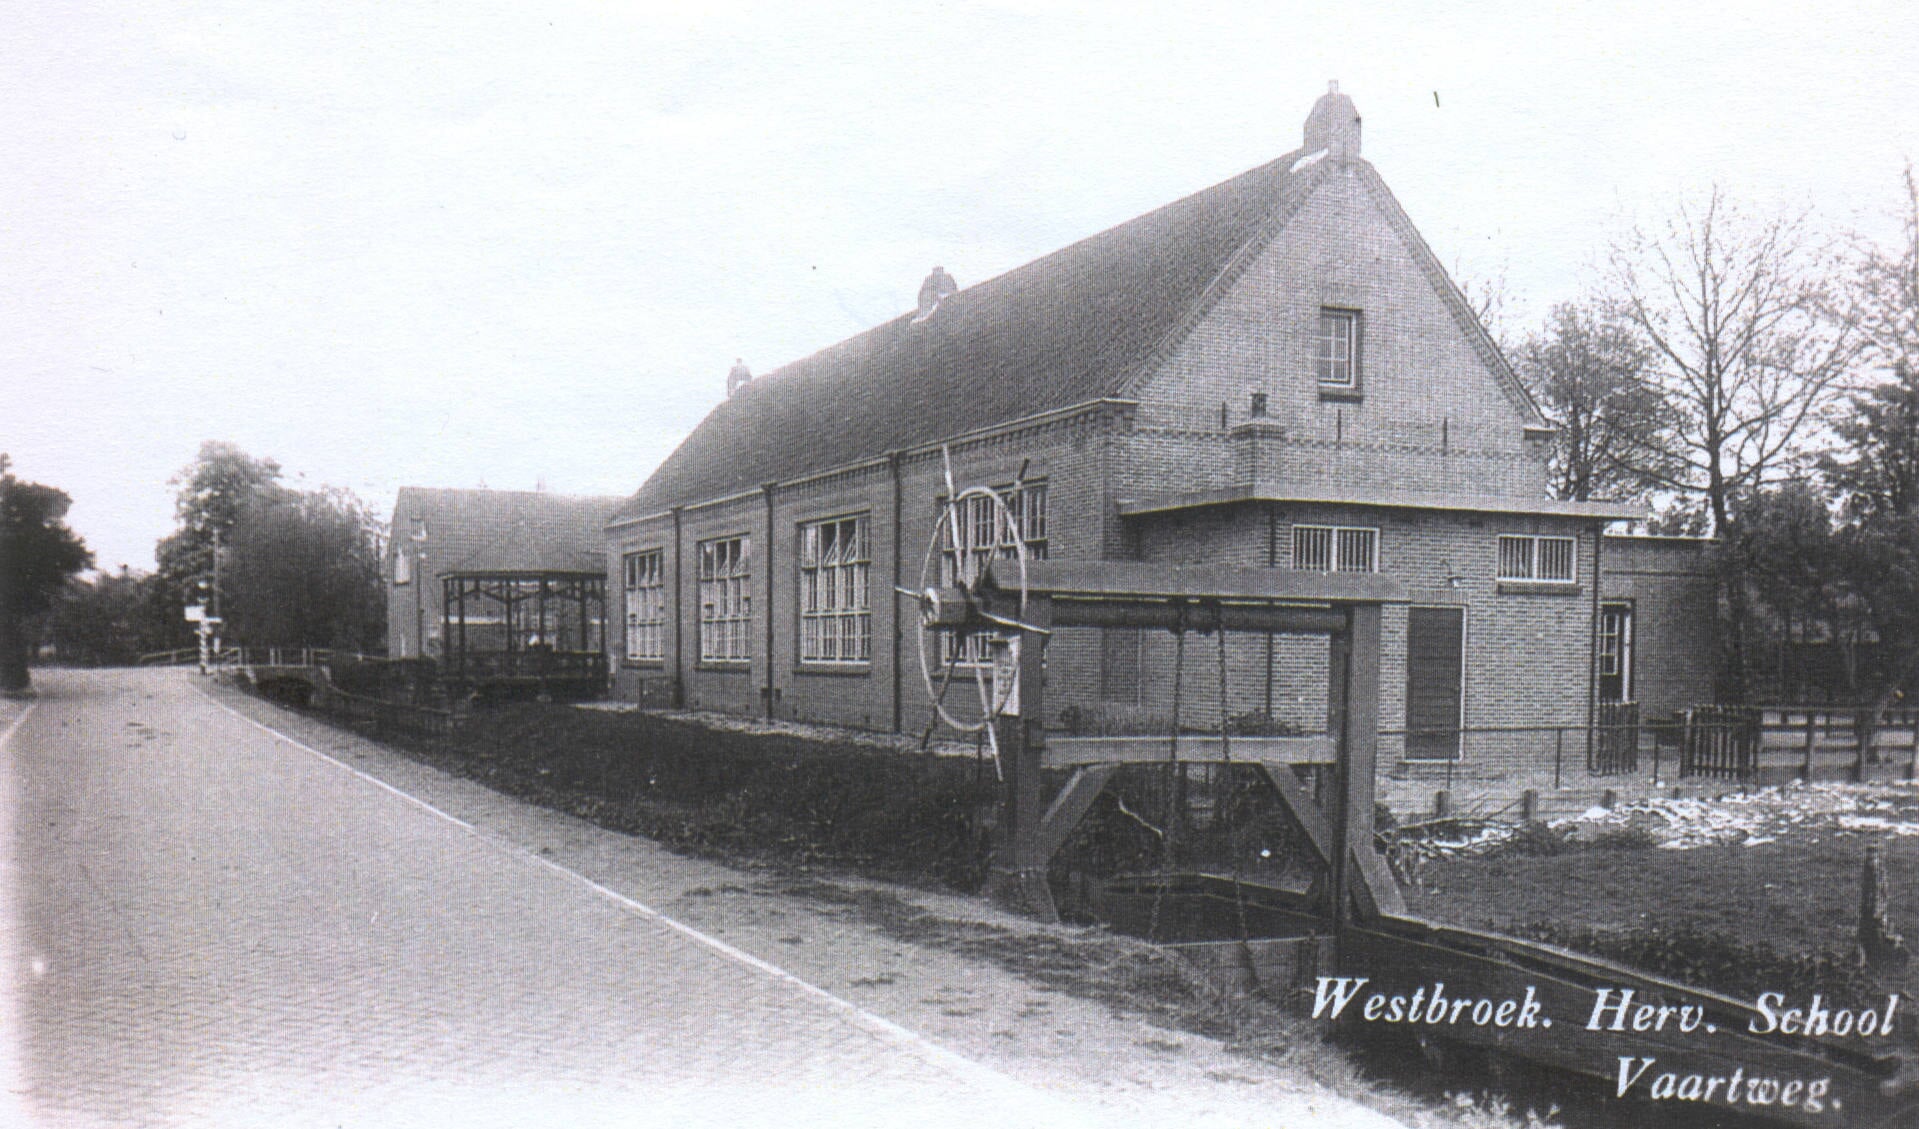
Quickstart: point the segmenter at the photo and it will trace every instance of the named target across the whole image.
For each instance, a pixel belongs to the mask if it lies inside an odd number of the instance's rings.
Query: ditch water
[[[1084,906],[1114,930],[1153,941],[1177,951],[1227,992],[1252,992],[1315,1024],[1372,1079],[1438,1105],[1502,1113],[1511,1125],[1590,1129],[1758,1129],[1788,1125],[1829,1124],[1840,1128],[1869,1123],[1829,1107],[1816,1116],[1760,1116],[1721,1102],[1645,1099],[1659,1068],[1646,1071],[1632,1096],[1618,1097],[1615,1082],[1524,1058],[1513,1049],[1496,1049],[1456,1039],[1415,1033],[1404,1024],[1310,1021],[1319,976],[1333,973],[1331,940],[1322,917],[1221,892],[1219,879],[1172,878],[1159,890],[1156,882],[1110,883]]]

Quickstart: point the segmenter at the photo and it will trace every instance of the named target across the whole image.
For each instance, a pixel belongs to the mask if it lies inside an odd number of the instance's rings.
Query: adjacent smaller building
[[[468,685],[528,682],[543,687],[564,682],[578,690],[603,688],[606,670],[604,524],[622,498],[528,492],[407,487],[400,490],[394,508],[386,560],[389,656],[437,658],[450,683]]]

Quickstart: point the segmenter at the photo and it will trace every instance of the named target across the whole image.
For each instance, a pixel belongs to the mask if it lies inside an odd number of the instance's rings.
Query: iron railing
[[[456,650],[447,657],[448,677],[456,683],[508,678],[604,680],[608,668],[605,654],[598,651],[529,650],[508,652],[481,652],[462,654]]]

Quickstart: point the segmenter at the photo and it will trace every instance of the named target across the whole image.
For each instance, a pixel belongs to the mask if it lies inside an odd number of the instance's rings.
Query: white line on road
[[[241,713],[196,685],[193,689],[209,702],[238,719],[454,825],[500,851],[537,864],[674,931],[722,955],[788,985],[841,1012],[868,1029],[907,1046],[931,1062],[976,1085],[1009,1091],[1025,1104],[1021,1112],[1041,1112],[1071,1116],[1062,1102],[994,1069],[946,1049],[903,1026],[871,1012],[781,968],[507,840],[486,831],[272,727]],[[1042,1123],[1063,1124],[1054,1115]]]
[[[0,1029],[8,1033],[0,1047],[0,1088],[4,1088],[4,1096],[0,1096],[0,1121],[11,1124],[30,1124],[22,1095],[26,1092],[26,1077],[21,1059],[22,1040],[13,1035],[21,1030],[22,1009],[17,996],[25,979],[21,972],[32,966],[25,962],[16,933],[19,916],[14,902],[17,864],[14,854],[3,845],[17,842],[12,824],[17,807],[13,791],[13,775],[10,763],[0,763],[0,967],[8,975],[0,985]],[[13,737],[39,704],[32,700],[0,733],[0,755],[6,752]]]
[[[4,750],[15,732],[34,710],[38,703],[36,700],[28,703],[24,710],[6,728],[4,732],[0,732],[0,752]]]

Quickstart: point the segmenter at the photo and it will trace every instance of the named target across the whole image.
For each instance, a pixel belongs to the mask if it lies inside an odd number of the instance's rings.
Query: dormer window
[[[1359,311],[1346,309],[1322,308],[1319,317],[1319,326],[1315,341],[1315,366],[1318,383],[1322,388],[1337,391],[1357,391],[1359,384]]]

